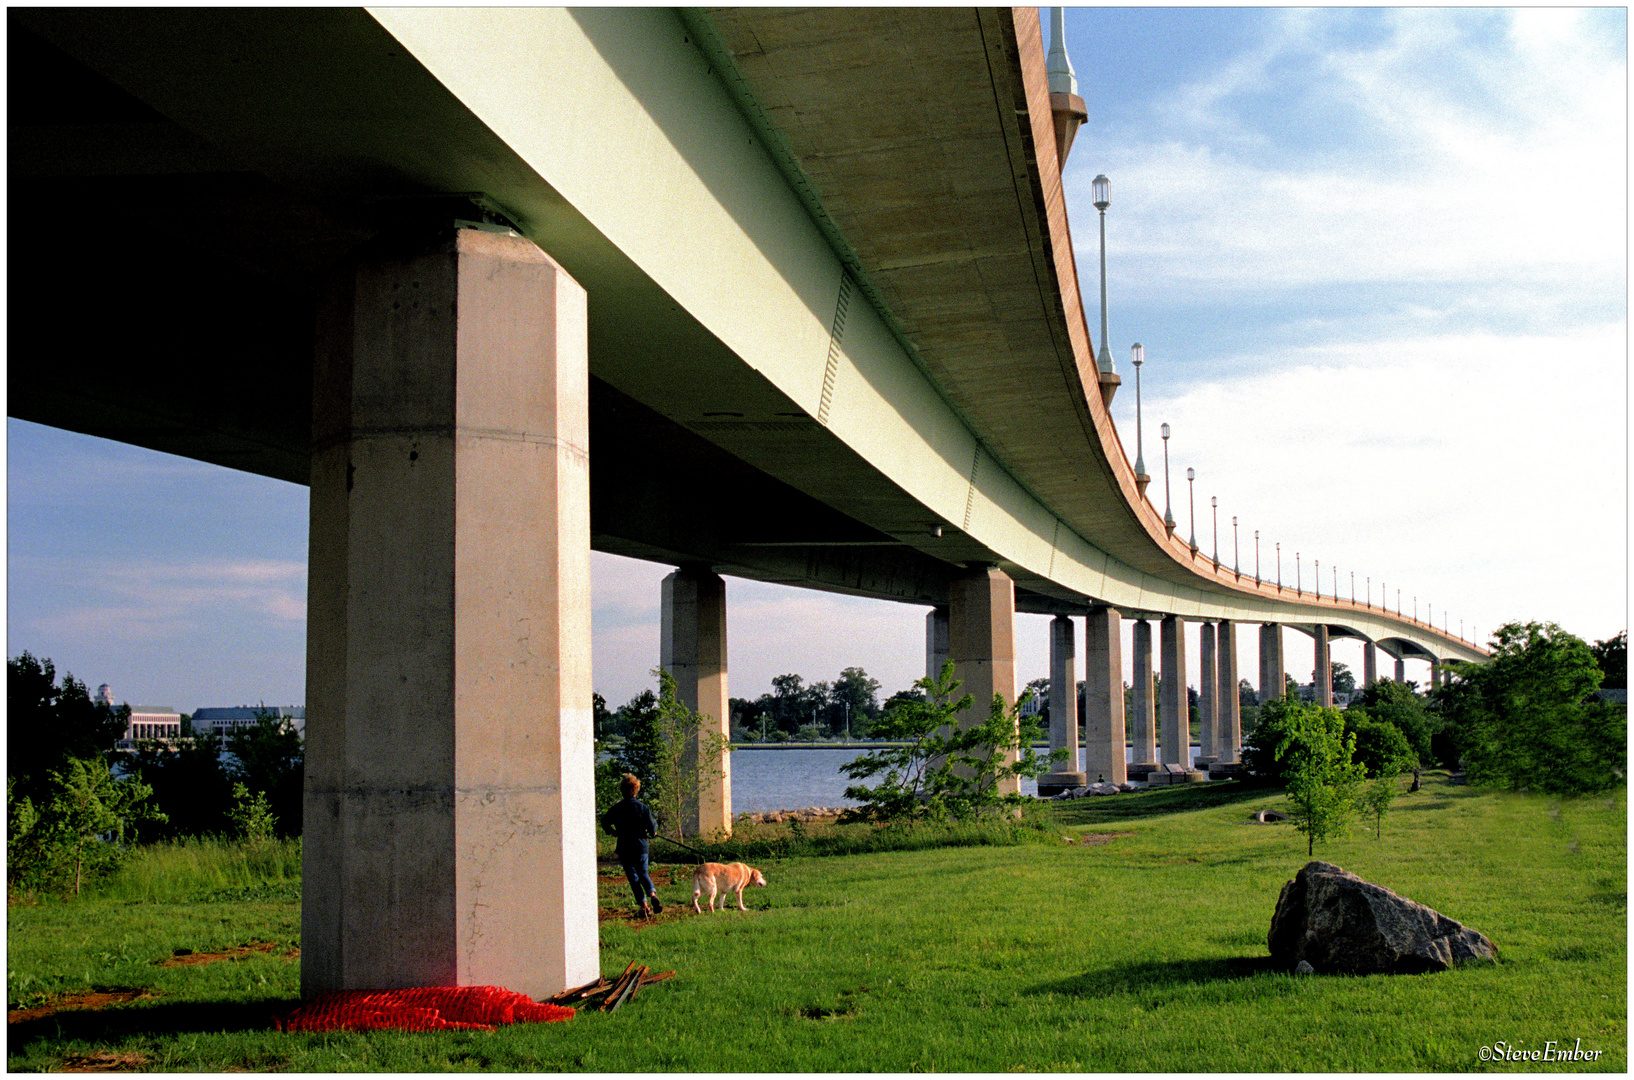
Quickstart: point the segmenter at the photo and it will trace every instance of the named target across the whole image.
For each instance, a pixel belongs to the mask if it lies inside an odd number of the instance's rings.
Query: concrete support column
[[[1132,632],[1133,664],[1133,681],[1131,693],[1131,707],[1134,713],[1131,722],[1132,762],[1128,770],[1137,774],[1149,772],[1160,764],[1157,758],[1153,666],[1152,631],[1151,623],[1143,619],[1134,621]]]
[[[1438,660],[1430,660],[1430,677],[1429,684],[1432,689],[1441,685],[1441,666]]]
[[[1050,623],[1050,687],[1049,691],[1050,751],[1065,751],[1065,757],[1038,781],[1040,795],[1054,794],[1065,788],[1082,787],[1087,781],[1086,774],[1078,769],[1079,745],[1078,696],[1076,685],[1075,626],[1072,617],[1058,614]]]
[[[321,297],[316,339],[310,501],[301,966],[303,996],[344,989],[495,984],[541,998],[598,977],[590,654],[588,394],[585,292],[527,239],[447,226],[376,247],[333,275]]]
[[[1015,704],[1014,589],[1012,580],[995,566],[975,570],[950,582],[948,615],[950,656],[954,663],[954,675],[962,684],[961,692],[973,695],[973,704],[957,718],[961,727],[968,727],[987,719],[995,693],[1008,705]],[[1019,792],[1019,780],[1013,779],[1000,784],[1000,792]]]
[[[1261,625],[1259,633],[1260,657],[1260,674],[1259,703],[1263,705],[1270,701],[1283,699],[1286,692],[1284,655],[1281,624],[1266,623]]]
[[[1397,658],[1394,663],[1394,677],[1396,682],[1405,684],[1406,680],[1405,675],[1405,659]]]
[[[1159,707],[1160,761],[1164,764],[1177,764],[1189,767],[1189,705],[1186,680],[1186,666],[1184,624],[1177,616],[1168,615],[1161,621],[1161,668],[1162,676]]]
[[[949,616],[948,607],[939,606],[932,609],[926,616],[926,677],[934,680],[940,677],[941,670],[949,658]]]
[[[1317,703],[1324,707],[1333,707],[1331,656],[1328,625],[1319,623],[1315,629],[1315,643],[1314,652],[1315,666],[1314,679],[1317,685]]]
[[[1199,690],[1200,720],[1199,755],[1195,762],[1187,763],[1205,770],[1219,758],[1217,738],[1218,720],[1216,649],[1216,628],[1212,622],[1203,622],[1200,627],[1200,678]]]
[[[1088,711],[1086,717],[1086,774],[1089,779],[1121,784],[1128,780],[1121,647],[1121,616],[1117,609],[1098,605],[1087,615],[1086,644],[1086,678]]]
[[[1221,620],[1217,629],[1217,648],[1216,657],[1218,669],[1217,716],[1218,759],[1221,764],[1239,763],[1241,740],[1239,681],[1235,632],[1235,624],[1229,620]]]
[[[1377,647],[1372,641],[1364,642],[1363,657],[1363,687],[1370,685],[1378,680],[1377,667]]]
[[[729,740],[729,715],[725,582],[707,569],[681,568],[665,577],[661,585],[661,666],[675,680],[677,699],[701,717],[696,739],[683,748],[682,768],[685,775],[697,777],[696,798],[688,800],[683,812],[683,830],[694,836],[731,835],[732,812]]]

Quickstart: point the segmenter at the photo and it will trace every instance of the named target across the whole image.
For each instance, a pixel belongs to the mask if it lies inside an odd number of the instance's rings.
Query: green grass
[[[296,1004],[298,965],[276,951],[194,968],[155,966],[173,950],[294,939],[295,900],[44,903],[10,908],[8,986],[11,996],[95,985],[150,988],[152,1000],[11,1025],[8,1066],[40,1070],[97,1050],[140,1055],[141,1067],[155,1070],[739,1072],[830,1071],[1388,1071],[1539,1070],[1543,1064],[1482,1064],[1481,1046],[1542,1047],[1546,1040],[1605,1051],[1598,1062],[1565,1065],[1580,1072],[1626,1070],[1626,796],[1566,801],[1450,786],[1432,774],[1423,791],[1400,797],[1380,841],[1360,828],[1316,854],[1487,933],[1503,952],[1502,964],[1415,977],[1296,977],[1267,969],[1265,935],[1279,889],[1305,862],[1305,838],[1287,826],[1249,823],[1253,809],[1283,804],[1281,794],[1219,784],[1060,804],[1049,842],[777,859],[763,864],[771,886],[745,893],[751,912],[694,916],[685,865],[675,865],[664,917],[642,925],[619,918],[602,924],[603,970],[614,974],[631,960],[679,973],[616,1014],[584,1013],[570,1022],[477,1033],[283,1035],[269,1029],[268,1015]],[[624,910],[630,901],[615,866],[602,869],[604,905]]]

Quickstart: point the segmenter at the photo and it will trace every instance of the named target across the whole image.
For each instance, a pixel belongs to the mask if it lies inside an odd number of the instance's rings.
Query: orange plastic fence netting
[[[359,1031],[384,1029],[414,1031],[473,1030],[493,1031],[500,1024],[564,1021],[575,1016],[574,1008],[536,1002],[523,994],[492,986],[410,988],[373,991],[339,991],[322,995],[274,1020],[279,1030],[291,1032],[345,1030]]]

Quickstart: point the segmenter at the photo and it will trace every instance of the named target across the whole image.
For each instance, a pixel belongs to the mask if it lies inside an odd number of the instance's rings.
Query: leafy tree
[[[152,789],[154,802],[163,812],[165,821],[144,823],[140,828],[140,838],[145,841],[170,837],[224,834],[231,827],[226,813],[231,803],[232,782],[223,766],[216,737],[183,738],[174,748],[155,742],[142,742],[124,764],[124,770],[137,776]]]
[[[656,762],[662,750],[657,720],[658,698],[651,690],[644,690],[619,709],[618,715],[624,736],[624,745],[612,754],[617,767],[616,774],[627,772],[637,776],[645,785],[651,782],[656,774]]]
[[[1354,710],[1346,710],[1344,714],[1345,733],[1354,740],[1355,760],[1362,765],[1369,777],[1394,776],[1418,764],[1418,757],[1401,731],[1392,724],[1374,719],[1365,713],[1358,713]]]
[[[1015,707],[1009,707],[995,694],[986,720],[962,729],[956,716],[975,702],[970,694],[958,696],[961,683],[953,678],[953,664],[948,662],[937,679],[926,678],[915,682],[925,700],[904,699],[877,722],[876,731],[882,738],[908,745],[880,748],[842,767],[841,771],[853,781],[878,777],[876,786],[851,785],[844,794],[861,805],[847,812],[847,819],[885,821],[944,815],[964,820],[1023,803],[1021,796],[1001,794],[1000,785],[1008,779],[1043,775],[1065,753],[1039,754],[1033,747],[1041,732],[1037,717],[1021,715],[1020,705],[1028,699],[1024,694]]]
[[[1274,754],[1284,765],[1284,781],[1293,808],[1291,816],[1296,828],[1308,835],[1308,856],[1314,854],[1314,842],[1342,834],[1353,811],[1364,772],[1362,765],[1354,760],[1355,738],[1345,734],[1343,717],[1337,709],[1292,703],[1283,713],[1284,731]]]
[[[1352,700],[1348,714],[1363,713],[1374,720],[1392,725],[1403,735],[1420,764],[1434,762],[1432,738],[1442,727],[1438,717],[1430,712],[1424,698],[1414,692],[1412,685],[1388,680],[1378,680],[1362,689]]]
[[[679,840],[685,837],[689,822],[693,820],[698,799],[721,781],[717,772],[699,769],[700,754],[707,761],[730,749],[728,741],[717,732],[702,729],[705,718],[679,701],[673,676],[668,671],[654,670],[660,688],[656,697],[645,691],[643,698],[651,698],[651,706],[632,718],[631,731],[623,747],[612,755],[619,772],[630,772],[642,780],[642,796],[659,819],[661,830]]]
[[[1487,663],[1452,665],[1452,684],[1436,690],[1433,698],[1458,740],[1466,773],[1472,783],[1518,788],[1531,787],[1555,793],[1596,792],[1622,784],[1626,762],[1626,710],[1592,697],[1604,675],[1588,645],[1553,623],[1511,622],[1499,628],[1494,636],[1497,647]]]
[[[1331,688],[1334,693],[1350,694],[1356,690],[1356,684],[1354,675],[1345,663],[1336,661],[1330,664],[1331,682]]]
[[[8,661],[7,736],[8,750],[7,775],[16,779],[20,794],[39,806],[50,797],[50,773],[67,769],[69,759],[105,758],[129,725],[129,705],[113,707],[91,700],[84,684],[68,673],[58,685],[52,660],[36,658],[26,651]]]
[[[615,714],[607,706],[606,700],[601,694],[593,692],[592,699],[593,738],[598,740],[607,737],[611,732]]]
[[[1285,672],[1284,699],[1297,700],[1299,696],[1299,686],[1293,677]]]
[[[1379,774],[1367,785],[1358,798],[1357,807],[1360,812],[1371,815],[1375,822],[1375,840],[1382,839],[1382,821],[1399,791],[1398,774]]]
[[[41,809],[8,784],[8,826],[12,832],[8,846],[8,882],[14,887],[57,890],[79,894],[85,882],[110,872],[124,859],[126,832],[142,821],[162,816],[151,804],[151,789],[138,778],[115,779],[100,756],[87,759],[69,758],[48,774],[49,799]]]
[[[1589,648],[1604,676],[1600,689],[1627,689],[1627,634],[1626,630],[1610,639],[1596,642]]]
[[[227,777],[232,782],[244,784],[250,791],[264,793],[276,821],[278,834],[285,836],[301,836],[304,769],[304,745],[300,734],[289,721],[260,710],[254,725],[236,728],[229,737],[228,749],[231,755],[226,768]]]
[[[251,848],[258,848],[273,837],[276,827],[276,822],[266,795],[262,792],[251,793],[243,782],[234,783],[231,793],[235,803],[225,814],[238,834]]]
[[[1239,679],[1238,689],[1239,701],[1239,708],[1258,706],[1258,695],[1255,687],[1247,678]]]

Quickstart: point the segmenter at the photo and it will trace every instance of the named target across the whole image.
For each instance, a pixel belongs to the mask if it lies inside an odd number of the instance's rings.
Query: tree
[[[1375,777],[1360,794],[1357,805],[1359,811],[1373,816],[1375,823],[1375,840],[1382,839],[1382,821],[1399,791],[1398,774],[1381,775]]]
[[[50,794],[49,774],[65,769],[70,759],[106,758],[129,724],[129,705],[111,707],[90,699],[84,684],[68,673],[58,686],[54,666],[50,658],[38,659],[26,651],[8,661],[7,730],[8,751],[7,772],[16,780],[19,793],[41,806]]]
[[[1334,661],[1330,666],[1332,692],[1336,694],[1342,693],[1347,694],[1354,692],[1356,688],[1355,678],[1353,674],[1344,662]]]
[[[1258,705],[1258,694],[1253,684],[1247,678],[1239,679],[1238,689],[1239,701],[1239,707],[1253,707]]]
[[[300,734],[288,719],[278,717],[265,710],[257,710],[255,724],[234,729],[229,738],[228,747],[231,756],[226,765],[227,778],[265,796],[275,820],[279,836],[299,836],[302,832],[303,785],[304,779],[304,744]]]
[[[1347,714],[1363,713],[1377,721],[1390,724],[1402,733],[1417,759],[1416,764],[1431,764],[1437,759],[1433,751],[1433,738],[1443,728],[1439,717],[1430,712],[1423,697],[1415,693],[1411,685],[1389,680],[1378,680],[1362,689],[1352,700]]]
[[[139,834],[143,841],[173,837],[225,834],[229,827],[227,812],[231,804],[232,782],[223,766],[216,737],[183,738],[174,748],[157,743],[139,743],[137,750],[122,763],[124,770],[138,777],[152,788],[154,802],[166,816],[164,822],[148,822],[140,825]]]
[[[1589,648],[1604,676],[1600,689],[1627,689],[1627,634],[1626,630],[1607,640],[1597,641]]]
[[[86,759],[69,758],[48,774],[49,799],[41,809],[8,784],[8,826],[12,833],[8,847],[8,880],[14,887],[55,889],[79,894],[85,882],[117,868],[126,853],[124,842],[127,831],[143,821],[163,816],[151,805],[151,790],[136,777],[116,780],[100,757]]]
[[[1365,774],[1361,764],[1352,760],[1355,747],[1354,736],[1345,735],[1343,718],[1337,709],[1291,703],[1284,713],[1285,728],[1274,755],[1284,763],[1284,777],[1295,827],[1308,835],[1308,856],[1313,855],[1315,842],[1342,834],[1355,806],[1358,788]]]
[[[1626,762],[1626,710],[1593,697],[1604,675],[1588,645],[1553,623],[1511,622],[1499,628],[1493,637],[1497,647],[1488,661],[1480,664],[1454,663],[1451,685],[1437,689],[1432,697],[1458,741],[1465,770],[1471,783],[1517,788],[1530,787],[1556,793],[1598,792],[1622,784]]]
[[[850,733],[859,737],[869,732],[871,719],[879,714],[877,695],[882,685],[877,679],[871,678],[860,666],[844,668],[830,690],[830,701],[840,708],[841,715],[836,718],[835,734],[844,733],[848,721]]]
[[[715,731],[703,730],[704,718],[679,700],[673,675],[660,669],[653,672],[660,689],[655,698],[648,691],[636,700],[645,705],[645,698],[651,698],[651,706],[632,718],[631,733],[623,747],[612,755],[620,771],[635,774],[642,782],[642,796],[659,819],[661,830],[678,840],[685,837],[690,807],[695,807],[699,798],[721,781],[714,769],[699,769],[699,760],[711,761],[730,749],[728,740]]]
[[[1354,760],[1363,766],[1369,777],[1393,776],[1418,765],[1418,757],[1402,732],[1392,724],[1374,719],[1365,713],[1358,713],[1354,710],[1346,710],[1344,714],[1344,731],[1354,741]]]
[[[958,726],[957,715],[975,703],[971,694],[958,695],[962,684],[953,678],[953,664],[948,662],[938,678],[917,680],[925,700],[903,700],[878,721],[877,732],[882,738],[908,745],[883,748],[863,755],[840,769],[850,779],[880,778],[875,786],[851,785],[844,796],[861,804],[845,814],[848,819],[884,821],[946,815],[963,821],[1022,803],[1021,796],[1000,794],[1000,783],[1011,778],[1042,776],[1065,753],[1039,754],[1033,746],[1041,731],[1037,718],[1019,712],[1026,695],[1011,708],[995,693],[986,719],[965,729]]]

